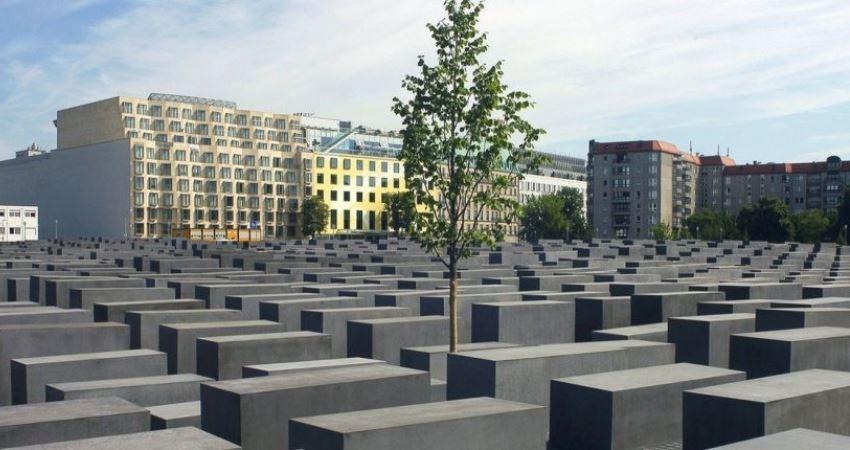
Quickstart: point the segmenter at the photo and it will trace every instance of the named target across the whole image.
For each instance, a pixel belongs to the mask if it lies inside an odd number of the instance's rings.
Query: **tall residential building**
[[[152,94],[147,99],[119,96],[59,111],[55,123],[57,130],[57,150],[44,155],[25,155],[0,164],[0,189],[8,191],[3,195],[41,204],[46,219],[62,218],[64,234],[151,237],[167,236],[177,228],[250,228],[262,230],[267,237],[297,236],[299,230],[297,213],[302,195],[302,172],[310,170],[299,160],[306,147],[299,116],[240,109],[234,102],[176,95]]]
[[[598,237],[616,237],[645,238],[650,236],[649,228],[654,224],[664,222],[676,230],[682,227],[685,219],[697,210],[710,210],[735,216],[744,207],[769,197],[777,198],[785,202],[794,214],[813,209],[832,210],[838,208],[843,190],[850,184],[850,164],[833,155],[821,162],[793,163],[754,163],[738,165],[729,156],[692,154],[679,151],[675,145],[661,141],[639,141],[604,143],[590,141],[588,165],[588,213]]]
[[[696,208],[696,191],[699,162],[698,157],[681,151],[673,144],[657,140],[602,143],[590,140],[587,167],[588,191],[588,217],[598,238],[649,238],[654,225],[663,222],[677,229]]]
[[[722,211],[734,215],[744,206],[755,202],[764,197],[776,197],[788,204],[792,213],[798,213],[816,208],[826,211],[837,209],[843,190],[850,182],[850,162],[844,162],[837,156],[830,156],[826,161],[802,163],[756,163],[741,165],[727,165],[724,169],[724,186]]]

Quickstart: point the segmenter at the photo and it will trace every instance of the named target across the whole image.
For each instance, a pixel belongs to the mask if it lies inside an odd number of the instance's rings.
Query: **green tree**
[[[302,231],[304,236],[311,237],[324,231],[328,224],[329,218],[329,207],[321,198],[314,196],[305,200],[302,205]]]
[[[561,239],[570,238],[587,239],[589,231],[583,210],[584,196],[577,188],[565,188],[558,192],[533,198],[526,203],[520,212],[520,237],[529,241],[534,241],[540,239]]]
[[[668,224],[664,222],[660,222],[660,223],[653,225],[650,229],[651,236],[656,240],[670,240],[673,236],[673,232],[671,228]]]
[[[409,191],[403,191],[401,192],[389,193],[383,195],[384,210],[389,217],[389,225],[395,232],[397,236],[402,231],[408,231],[414,222],[417,211],[413,193]]]
[[[841,200],[836,211],[830,215],[834,214],[834,218],[831,222],[831,225],[827,233],[829,238],[833,239],[838,243],[839,237],[841,240],[841,245],[845,244],[844,239],[844,226],[850,226],[850,189],[845,189],[842,194]]]
[[[740,229],[749,239],[776,242],[782,242],[792,239],[794,235],[793,225],[790,219],[790,211],[788,205],[783,201],[774,197],[766,197],[760,199],[757,203],[746,206],[739,211],[737,222]]]
[[[394,99],[393,111],[403,120],[403,146],[399,156],[405,165],[405,178],[408,187],[422,204],[411,231],[417,241],[441,260],[449,272],[450,351],[457,351],[457,272],[459,261],[472,255],[472,249],[483,245],[491,247],[504,238],[504,224],[514,220],[518,204],[513,195],[508,195],[522,177],[521,170],[534,171],[542,158],[533,151],[533,145],[543,132],[522,118],[521,114],[533,105],[528,94],[511,90],[502,82],[503,72],[501,61],[489,66],[481,61],[487,49],[486,34],[477,30],[483,3],[471,0],[445,0],[446,19],[427,25],[436,48],[436,63],[432,65],[422,55],[418,59],[419,74],[406,76],[402,84],[410,98],[406,100]],[[491,227],[479,226],[486,207],[497,219]]]
[[[734,217],[724,213],[720,213],[710,210],[702,210],[690,216],[685,220],[685,224],[691,235],[698,239],[718,241],[724,239],[737,239],[739,235],[736,223]]]
[[[821,209],[815,209],[796,214],[791,216],[791,220],[795,234],[794,239],[799,242],[810,243],[814,243],[822,241],[830,225],[828,218]]]

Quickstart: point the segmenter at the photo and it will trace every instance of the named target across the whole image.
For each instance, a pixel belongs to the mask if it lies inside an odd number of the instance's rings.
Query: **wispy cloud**
[[[489,0],[481,25],[489,32],[492,56],[506,60],[507,81],[512,87],[530,92],[538,104],[530,118],[549,131],[543,144],[612,136],[635,137],[683,126],[721,126],[801,113],[850,101],[850,3],[842,0],[793,1],[789,0],[621,0],[614,3],[589,0]],[[424,23],[441,18],[441,2],[434,0],[322,0],[226,2],[152,0],[133,4],[78,31],[79,38],[54,47],[41,58],[26,54],[26,42],[38,36],[15,37],[0,45],[4,81],[0,81],[0,115],[7,118],[0,127],[6,141],[21,147],[32,140],[53,142],[52,120],[57,109],[118,94],[143,95],[153,90],[232,99],[246,107],[287,112],[306,111],[386,128],[399,126],[389,110],[391,97],[399,94],[402,75],[415,70],[415,57],[431,48]],[[89,5],[76,1],[65,14]],[[22,7],[5,1],[0,7]],[[12,154],[7,146],[0,154]]]

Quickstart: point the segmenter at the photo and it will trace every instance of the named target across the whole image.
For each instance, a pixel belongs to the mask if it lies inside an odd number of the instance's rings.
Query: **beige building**
[[[299,116],[241,109],[231,102],[194,97],[152,94],[147,99],[121,96],[59,111],[56,122],[58,151],[73,151],[77,148],[104,142],[122,141],[131,157],[129,231],[136,237],[157,237],[170,235],[173,230],[185,228],[260,228],[269,239],[298,235],[297,213],[302,197],[302,178],[311,168],[302,164],[300,156],[306,147]]]
[[[675,145],[661,141],[597,142],[592,140],[589,144],[588,163],[588,217],[597,238],[650,238],[653,225],[664,223],[676,229],[682,226],[685,219],[696,210],[696,189],[699,170],[699,157],[680,151]]]

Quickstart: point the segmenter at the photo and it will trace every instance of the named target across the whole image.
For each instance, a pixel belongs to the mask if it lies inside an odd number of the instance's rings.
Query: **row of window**
[[[339,158],[335,157],[330,157],[328,163],[330,169],[337,169],[339,165]],[[342,168],[345,170],[351,170],[352,166],[352,160],[348,158],[342,158]],[[325,156],[316,156],[316,168],[325,168]],[[359,171],[364,170],[364,161],[360,159],[355,159],[355,169]],[[375,160],[368,160],[368,170],[371,172],[375,172],[377,167]],[[389,161],[381,161],[381,172],[386,173],[389,171]],[[397,174],[401,172],[401,166],[399,162],[393,162],[393,173]]]
[[[289,142],[289,132],[269,130],[258,128],[252,131],[248,128],[225,127],[216,124],[212,129],[212,136],[224,136],[244,139],[265,140],[279,142]],[[208,124],[195,124],[192,122],[184,122],[171,121],[168,125],[168,131],[174,133],[181,133],[198,135],[203,136],[209,136],[211,131]],[[138,121],[138,128],[136,118],[132,116],[125,116],[123,120],[124,127],[128,129],[137,129],[164,132],[166,129],[164,120],[152,120],[141,117]]]
[[[22,211],[18,209],[9,209],[11,210],[0,209],[0,217],[6,217],[8,213],[8,217],[22,217]],[[32,210],[23,210],[23,216],[29,218],[35,218],[37,214]]]
[[[219,207],[245,209],[260,209],[261,199],[257,197],[238,197],[228,196],[220,197],[216,195],[182,194],[177,195],[178,204],[175,205],[175,195],[168,193],[149,193],[146,198],[143,193],[134,193],[134,205],[138,207],[144,206],[169,208],[173,206],[188,207],[193,205],[198,208],[204,207],[209,208],[215,208]],[[290,210],[297,209],[298,200],[294,198],[287,199],[262,198],[263,209],[268,210],[276,209],[283,210],[288,206]]]
[[[364,186],[364,181],[365,177],[361,176],[354,176],[356,186]],[[389,179],[383,176],[380,180],[380,186],[383,188],[389,188]],[[325,179],[324,174],[318,173],[316,176],[316,184],[325,184]],[[338,174],[330,174],[329,184],[334,185],[338,184]],[[342,185],[347,186],[351,185],[351,175],[343,175]],[[368,177],[368,183],[369,187],[376,187],[377,183],[377,177]],[[393,186],[392,187],[397,189],[400,188],[400,179],[394,178],[392,181]]]
[[[233,154],[231,160],[231,155],[227,153],[218,153],[217,156],[212,152],[201,152],[197,150],[173,150],[173,159],[176,161],[186,161],[188,156],[189,161],[210,164],[216,163],[225,164],[241,165],[251,167],[258,165],[262,167],[291,168],[295,167],[295,159],[291,158],[286,158],[263,156],[257,157],[253,155],[247,155]],[[143,159],[170,160],[171,151],[166,148],[146,148],[142,145],[134,145],[133,150],[135,159]]]
[[[254,116],[249,117],[245,114],[222,113],[217,111],[211,111],[209,115],[209,122],[242,125],[249,125],[255,127],[260,127],[273,128],[282,130],[287,128],[286,120],[282,118],[277,118]],[[203,122],[207,121],[207,114],[206,110],[195,110],[188,108],[179,109],[175,107],[167,107],[165,113],[165,117],[170,118],[183,118],[181,119]],[[162,117],[162,107],[159,105],[148,105],[140,103],[136,105],[135,114],[140,115],[154,117]],[[132,102],[121,102],[122,114],[133,114],[134,111]],[[290,128],[296,128],[299,126],[297,121],[290,120]]]

